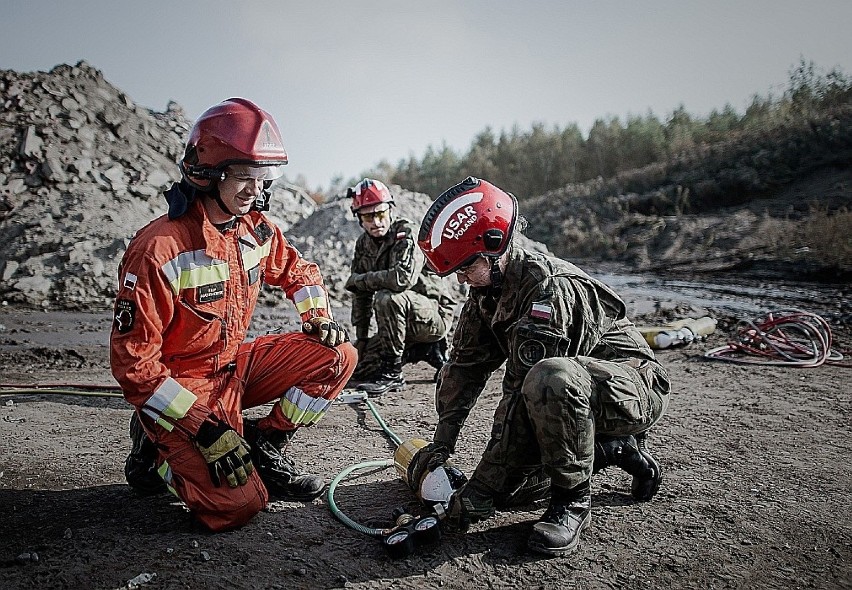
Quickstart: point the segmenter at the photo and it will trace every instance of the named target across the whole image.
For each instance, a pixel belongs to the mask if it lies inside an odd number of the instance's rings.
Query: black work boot
[[[662,471],[661,466],[645,447],[646,433],[641,433],[638,437],[641,443],[633,436],[614,437],[601,435],[596,436],[594,467],[595,472],[612,465],[617,466],[633,476],[631,487],[631,494],[637,501],[644,502],[650,501],[658,491],[662,480]]]
[[[436,369],[436,370],[433,380],[437,382],[438,375],[444,364],[448,361],[447,352],[448,347],[446,338],[442,338],[441,340],[431,343],[425,359],[429,365]]]
[[[155,495],[167,491],[167,487],[164,481],[158,473],[157,462],[158,452],[156,446],[147,436],[141,424],[137,413],[133,412],[130,421],[130,436],[132,445],[130,454],[126,458],[124,470],[127,483],[138,495]]]
[[[389,391],[399,391],[405,386],[405,380],[402,375],[402,358],[382,358],[382,363],[380,368],[372,380],[366,381],[358,385],[358,389],[366,392],[369,397],[377,397]]]
[[[270,495],[284,499],[303,501],[313,500],[323,492],[324,483],[320,477],[299,472],[293,460],[284,452],[293,435],[293,431],[261,431],[257,426],[257,420],[246,420],[244,426],[245,437],[251,448],[251,459]]]
[[[535,551],[549,555],[558,556],[574,551],[579,543],[581,531],[589,527],[591,520],[591,502],[590,485],[587,481],[574,488],[567,489],[552,487],[550,504],[539,521],[535,525],[528,541],[529,548]]]
[[[442,338],[441,340],[429,343],[414,343],[407,346],[403,355],[403,365],[422,361],[426,362],[436,370],[433,380],[437,381],[438,373],[443,366],[447,361],[447,350],[448,346],[446,338]]]

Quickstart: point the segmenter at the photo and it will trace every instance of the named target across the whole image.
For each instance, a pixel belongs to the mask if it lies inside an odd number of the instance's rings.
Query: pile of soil
[[[115,293],[117,266],[130,239],[142,224],[166,212],[166,202],[161,193],[180,177],[176,162],[180,159],[190,125],[181,106],[171,102],[165,112],[155,112],[135,104],[132,99],[104,79],[102,73],[83,61],[74,66],[60,65],[48,72],[24,73],[0,70],[0,236],[0,298],[10,303],[56,309],[67,309],[110,306]],[[283,182],[274,185],[270,217],[284,229],[313,212],[317,207],[302,188]]]

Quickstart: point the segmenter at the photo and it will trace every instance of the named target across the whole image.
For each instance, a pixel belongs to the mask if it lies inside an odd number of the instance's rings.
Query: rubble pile
[[[166,212],[166,203],[161,193],[180,177],[176,163],[182,155],[186,135],[191,126],[180,106],[171,101],[164,112],[156,112],[135,104],[132,99],[105,80],[101,72],[83,61],[74,66],[58,65],[49,72],[23,73],[0,69],[0,237],[0,300],[49,308],[109,307],[115,291],[117,265],[131,237],[143,224]],[[279,182],[273,189],[271,218],[284,228],[314,211],[315,205],[301,188]]]
[[[54,309],[109,308],[115,295],[117,267],[132,235],[147,222],[167,212],[162,192],[179,178],[178,164],[191,123],[180,106],[170,101],[165,112],[156,112],[135,104],[132,99],[105,80],[101,72],[83,61],[74,66],[58,65],[49,72],[23,73],[0,69],[0,301]],[[345,303],[350,295],[344,290],[355,242],[362,230],[349,209],[349,201],[342,194],[319,208],[304,189],[281,179],[273,186],[268,215],[307,259],[318,262],[335,302]],[[419,224],[432,201],[429,195],[411,192],[393,185],[397,214]],[[276,305],[281,297],[265,291],[261,302]],[[521,237],[529,248],[544,250],[544,246]]]

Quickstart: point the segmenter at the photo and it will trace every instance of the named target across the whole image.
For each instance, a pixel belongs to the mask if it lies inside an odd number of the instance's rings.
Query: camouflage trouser
[[[497,495],[509,493],[523,482],[526,476],[543,466],[553,483],[563,488],[572,488],[592,477],[595,433],[614,435],[638,434],[650,428],[665,412],[669,399],[670,385],[665,370],[657,363],[632,358],[621,362],[604,361],[588,357],[572,358],[547,358],[534,365],[527,375],[519,394],[504,396],[496,410],[491,439],[473,476]]]
[[[451,324],[451,318],[443,318],[438,301],[410,290],[397,293],[387,290],[382,290],[374,293],[373,308],[377,325],[377,333],[370,338],[365,354],[359,361],[356,371],[358,375],[369,374],[378,368],[382,357],[402,357],[406,344],[435,342],[446,336]]]

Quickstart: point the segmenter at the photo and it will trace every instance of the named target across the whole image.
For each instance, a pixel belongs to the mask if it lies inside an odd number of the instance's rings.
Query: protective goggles
[[[390,212],[390,207],[388,207],[383,209],[365,213],[357,213],[359,219],[364,222],[382,221],[388,217]]]
[[[472,268],[478,261],[483,256],[477,254],[466,262],[456,268],[453,272],[459,274],[463,274],[467,275],[472,269]]]
[[[252,180],[259,181],[271,181],[280,178],[284,173],[283,166],[242,166],[238,167],[229,167],[224,170],[224,178],[230,178],[239,182],[247,182]]]

